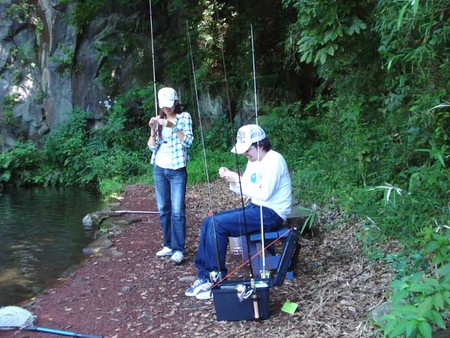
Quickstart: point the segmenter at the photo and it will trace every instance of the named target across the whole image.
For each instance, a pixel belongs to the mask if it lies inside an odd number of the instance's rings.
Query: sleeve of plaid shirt
[[[184,140],[182,142],[183,147],[190,148],[194,139],[192,128],[192,119],[190,114],[186,112],[182,112],[177,118],[177,125],[178,129],[182,131],[185,136]]]
[[[188,150],[193,142],[192,121],[190,114],[186,112],[182,112],[177,118],[177,125],[178,129],[182,131],[185,136],[184,140],[180,142],[180,141],[176,133],[173,133],[171,141],[173,142],[172,165],[172,169],[178,169],[184,167],[186,167],[189,160],[189,154]]]

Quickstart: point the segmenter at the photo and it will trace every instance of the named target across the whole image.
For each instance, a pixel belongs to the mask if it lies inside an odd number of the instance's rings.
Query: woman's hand
[[[156,128],[159,121],[158,122],[159,118],[160,117],[152,117],[149,122],[149,125],[153,132],[154,132]]]
[[[166,119],[158,119],[158,124],[165,127],[170,128],[171,128],[175,127],[175,123]]]

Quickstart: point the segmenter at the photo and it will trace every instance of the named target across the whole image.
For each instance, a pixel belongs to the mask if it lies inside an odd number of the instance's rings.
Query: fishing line
[[[205,170],[205,174],[208,186],[209,205],[211,211],[212,209],[211,193],[210,186],[210,180],[209,175],[208,164],[206,158],[206,149],[204,137],[202,121],[199,105],[198,90],[195,72],[195,68],[193,58],[192,47],[190,35],[189,30],[188,21],[186,20],[187,37],[188,39],[189,54],[191,66],[193,77],[194,89],[196,106],[197,110],[202,147],[203,158],[203,162]]]
[[[229,89],[227,73],[225,58],[224,47],[223,49],[224,39],[221,45],[221,50],[222,62],[224,74],[224,78],[227,100],[228,109],[230,122],[232,125],[233,135],[236,135],[237,131],[234,126],[232,113],[231,108],[231,102],[229,93]],[[241,172],[239,163],[238,154],[235,154],[237,172],[238,176],[238,182],[240,189],[240,195],[241,199],[240,201],[242,206],[243,216],[243,222],[246,233],[247,233],[246,221],[245,208],[245,204],[242,191],[241,180]],[[247,249],[247,254],[248,258],[251,254],[250,249],[250,242],[248,236],[246,235]],[[239,218],[239,228],[240,238],[242,241],[242,230],[240,216]],[[252,263],[250,260],[249,267],[250,265],[251,277],[253,278],[252,272],[253,273]],[[216,10],[216,17],[218,22],[220,22],[219,13]],[[222,34],[219,24],[218,26],[218,30],[219,38]]]
[[[254,254],[251,257],[250,253],[248,256],[249,258],[240,265],[230,272],[220,280],[215,283],[212,288],[213,288],[218,285],[223,281],[224,281],[229,277],[236,273],[248,263],[250,262],[261,254],[261,253],[269,248],[275,244],[283,238],[290,232],[293,231],[293,228],[288,228],[285,232],[276,238],[267,245],[267,246],[263,247]]]
[[[255,122],[258,126],[258,107],[257,92],[256,69],[255,55],[254,38],[253,27],[254,26],[250,25],[251,36],[252,56],[253,73],[254,93],[255,115]],[[261,243],[264,248],[265,243],[263,215],[262,205],[260,205],[261,239]],[[262,278],[267,278],[266,264],[265,255],[265,249],[262,253],[262,269],[260,273]],[[260,160],[259,141],[257,144],[258,153],[257,151],[257,159],[260,164]],[[261,188],[261,166],[259,166],[259,183]]]
[[[197,80],[196,82],[195,67],[193,57],[191,38],[190,37],[188,21],[186,19],[186,26],[188,42],[190,62],[191,64],[192,72],[194,87],[195,99],[197,111],[198,116],[202,147],[203,157],[203,162],[205,170],[205,174],[207,182],[208,193],[209,209],[208,216],[212,217],[212,222],[216,255],[217,264],[219,276],[219,280],[221,275],[220,259],[216,233],[215,226],[214,214],[212,208],[211,187],[207,159],[203,128],[198,95]]]
[[[231,102],[229,93],[229,89],[228,82],[226,65],[225,61],[224,44],[225,40],[223,37],[221,47],[222,64],[223,64],[224,77],[225,87],[227,99],[227,105],[230,123],[231,124],[233,124],[233,118],[231,108]],[[220,24],[218,24],[218,26],[219,38],[222,34],[222,32],[220,28]],[[218,12],[216,11],[217,22],[221,23],[220,22],[220,20]]]
[[[255,122],[258,126],[258,108],[256,78],[255,53],[254,42],[253,27],[254,26],[250,25],[251,35],[252,56],[253,74],[254,90],[255,112]],[[259,306],[257,296],[257,292],[254,277],[251,280],[251,287],[253,291],[252,297],[254,310],[254,315],[255,319],[259,319]],[[257,160],[259,164],[259,177],[258,181],[261,188],[261,166],[260,157],[259,140],[257,143]],[[260,205],[260,211],[261,233],[261,239],[262,247],[264,247],[264,234],[262,212],[262,205]],[[265,263],[265,250],[262,250],[262,269],[260,273],[261,278],[266,278]]]

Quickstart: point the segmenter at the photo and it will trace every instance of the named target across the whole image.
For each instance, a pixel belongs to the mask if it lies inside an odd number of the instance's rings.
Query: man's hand
[[[230,171],[228,168],[222,167],[220,168],[219,169],[219,174],[221,178],[230,183],[237,183],[239,180],[239,176],[236,172]]]

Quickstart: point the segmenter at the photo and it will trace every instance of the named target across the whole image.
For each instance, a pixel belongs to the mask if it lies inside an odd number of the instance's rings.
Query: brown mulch
[[[38,317],[35,325],[63,330],[112,338],[145,337],[233,337],[237,336],[268,337],[374,337],[374,329],[368,319],[368,312],[383,301],[391,277],[390,273],[364,259],[354,235],[354,224],[344,223],[316,236],[304,236],[300,239],[301,249],[295,272],[295,280],[285,279],[284,284],[270,290],[270,318],[263,321],[217,321],[213,301],[201,301],[184,296],[185,289],[196,279],[196,269],[193,262],[198,240],[200,224],[211,207],[215,212],[241,205],[239,200],[221,181],[211,183],[210,188],[205,185],[189,186],[187,195],[188,221],[186,260],[181,266],[175,266],[167,259],[156,258],[155,253],[161,248],[162,238],[157,215],[126,214],[118,218],[128,225],[117,231],[110,227],[110,244],[86,259],[72,275],[60,279],[54,287],[46,290],[30,302],[22,305]],[[118,208],[124,210],[156,210],[153,186],[134,185],[127,188]],[[0,332],[0,337],[33,337],[37,338],[52,337],[56,335],[29,331],[11,330]],[[288,300],[299,305],[294,315],[282,312],[280,308]],[[239,256],[229,255],[229,268],[241,264]],[[329,214],[323,223],[340,216]]]

